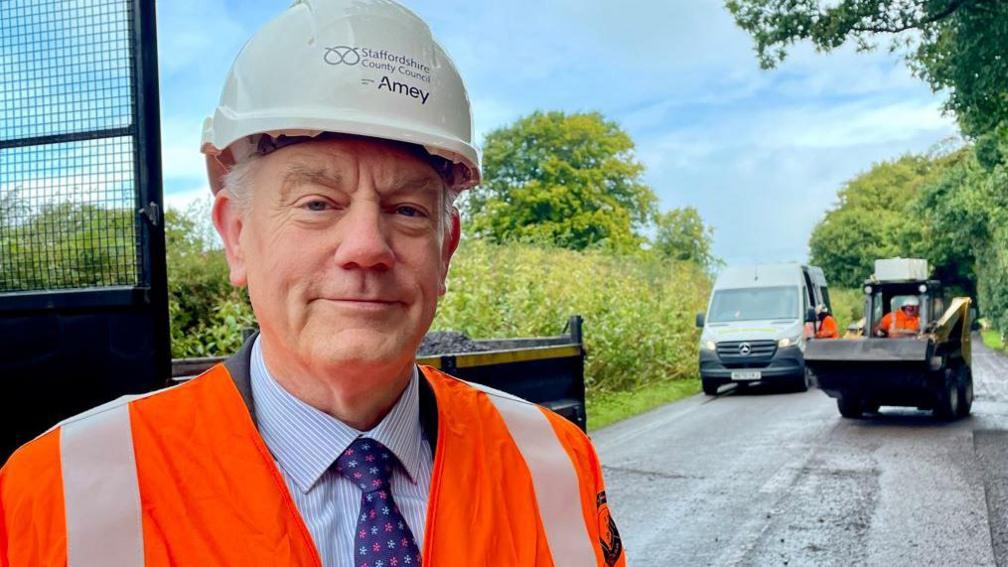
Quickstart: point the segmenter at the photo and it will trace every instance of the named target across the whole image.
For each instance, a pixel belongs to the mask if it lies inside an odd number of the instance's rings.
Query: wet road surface
[[[717,396],[695,396],[592,433],[604,467],[610,505],[632,565],[1008,565],[1008,356],[989,351],[977,340],[973,342],[975,398],[972,417],[954,422],[936,421],[929,412],[883,406],[880,415],[858,420],[841,419],[834,400],[816,389],[798,394],[753,389]]]

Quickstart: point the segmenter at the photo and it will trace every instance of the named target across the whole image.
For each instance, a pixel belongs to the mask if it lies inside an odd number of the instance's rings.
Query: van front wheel
[[[793,382],[793,390],[797,392],[804,392],[808,390],[811,385],[811,378],[809,373],[806,370],[800,377],[796,377]]]
[[[704,393],[709,396],[716,396],[718,392],[720,385],[719,383],[704,379],[702,379],[702,388]]]

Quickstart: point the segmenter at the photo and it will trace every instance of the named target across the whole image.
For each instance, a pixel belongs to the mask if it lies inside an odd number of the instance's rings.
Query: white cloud
[[[173,0],[158,3],[159,60],[161,95],[161,128],[163,175],[168,186],[191,185],[201,182],[205,176],[204,162],[199,147],[203,118],[211,114],[216,106],[227,72],[240,49],[257,25],[275,15],[281,6],[274,5],[265,10],[256,10],[246,5],[229,7],[223,0]]]
[[[935,142],[954,131],[955,125],[951,117],[943,116],[937,101],[924,99],[886,102],[873,99],[860,99],[845,103],[830,103],[810,101],[802,105],[761,105],[754,100],[745,108],[738,108],[725,115],[715,113],[702,120],[682,128],[672,128],[662,135],[641,142],[642,154],[653,168],[659,168],[669,163],[678,163],[729,149],[767,152],[791,148],[812,148],[835,149],[878,144],[896,144],[918,136],[932,133],[937,136]]]
[[[782,125],[775,117],[770,117],[763,126],[775,135],[763,139],[765,144],[779,147],[791,145],[818,148],[842,148],[872,144],[898,143],[925,133],[950,131],[954,129],[954,122],[943,114],[933,101],[910,100],[895,102],[878,106],[871,100],[822,108],[808,107],[796,109],[785,118],[791,123]]]
[[[705,219],[715,227],[715,253],[733,262],[804,260],[811,228],[834,203],[836,192],[846,180],[869,168],[872,163],[911,152],[922,152],[957,131],[951,118],[942,116],[936,100],[907,100],[878,105],[871,100],[857,100],[844,105],[808,104],[804,106],[752,107],[749,112],[733,114],[729,120],[710,119],[641,143],[641,157],[649,167],[647,177],[666,207],[690,205],[698,207]]]
[[[181,211],[185,211],[195,204],[204,204],[212,195],[208,184],[203,186],[169,192],[166,192],[164,196],[164,203],[166,208],[172,208]]]
[[[206,177],[205,159],[199,148],[200,143],[202,119],[197,114],[169,118],[163,121],[162,128],[162,147],[161,147],[163,175],[166,181],[176,181],[191,184],[195,181],[201,180]]]
[[[0,182],[0,194],[8,204],[16,203],[16,209],[24,214],[37,213],[47,206],[67,204],[80,205],[95,205],[103,207],[132,207],[135,203],[133,195],[133,179],[130,172],[114,170],[100,173],[84,172],[42,173],[12,181]]]
[[[227,69],[237,52],[236,46],[241,46],[251,31],[245,28],[227,8],[223,0],[173,0],[169,2],[156,4],[159,33],[159,65],[163,77],[169,78],[180,73],[190,78],[197,74],[209,78],[221,68]],[[218,87],[223,81],[223,73],[216,77]]]
[[[941,99],[910,74],[901,58],[884,51],[858,53],[850,46],[822,55],[806,44],[792,47],[790,57],[774,71],[759,70],[749,35],[737,28],[720,0],[632,0],[604,3],[573,0],[494,2],[455,0],[404,0],[425,20],[456,62],[470,90],[477,138],[534,110],[599,111],[620,122],[638,143],[638,153],[664,206],[695,205],[717,229],[715,252],[732,261],[803,259],[809,233],[844,181],[879,160],[924,150],[957,130],[952,120],[940,114]],[[183,207],[206,192],[202,157],[198,152],[201,119],[213,109],[228,66],[247,36],[283,7],[250,4],[228,9],[218,0],[176,0],[158,5],[162,69],[163,147],[168,203]]]

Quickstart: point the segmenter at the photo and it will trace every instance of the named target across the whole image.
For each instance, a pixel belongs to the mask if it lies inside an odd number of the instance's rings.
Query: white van
[[[724,384],[779,383],[804,392],[808,386],[803,355],[806,341],[805,323],[815,321],[814,307],[821,304],[830,306],[826,280],[821,268],[796,264],[772,264],[726,268],[718,276],[711,295],[706,316],[702,313],[697,314],[697,326],[701,328],[699,367],[704,393],[714,396]]]

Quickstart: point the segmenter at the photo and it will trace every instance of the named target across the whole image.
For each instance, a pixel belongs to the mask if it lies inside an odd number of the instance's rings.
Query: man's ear
[[[229,277],[231,284],[239,287],[247,284],[247,274],[241,240],[241,236],[245,222],[240,205],[230,192],[222,190],[217,193],[212,209],[212,217],[214,225],[220,236],[224,245],[227,262],[229,266]]]
[[[446,281],[451,260],[458,247],[460,240],[461,230],[460,215],[458,209],[453,207],[453,211],[450,220],[449,232],[445,236],[445,240],[442,246],[442,270],[439,295],[443,295],[447,292]]]

